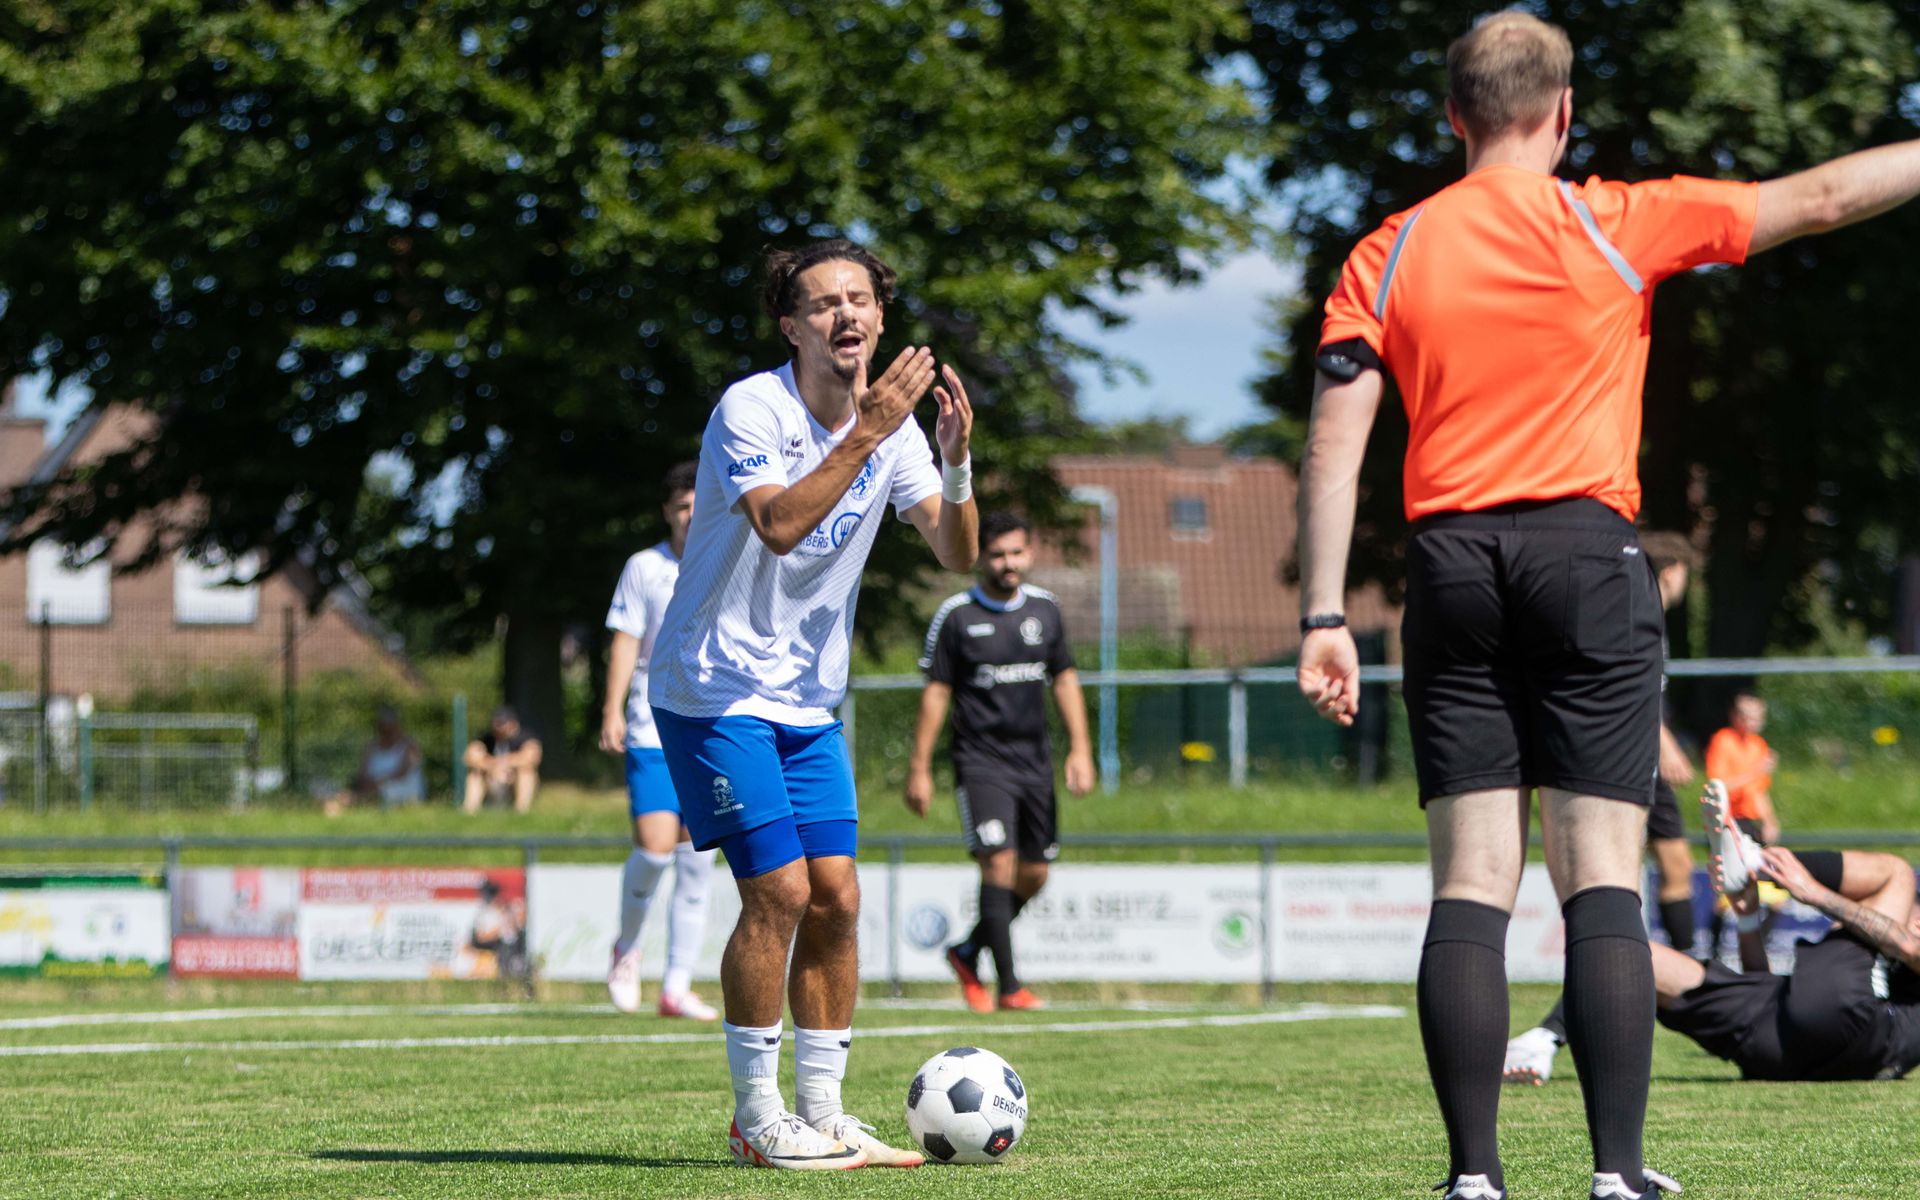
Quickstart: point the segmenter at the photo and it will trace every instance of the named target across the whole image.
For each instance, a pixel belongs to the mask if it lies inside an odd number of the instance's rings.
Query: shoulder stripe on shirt
[[[1556,180],[1560,192],[1595,246],[1613,269],[1635,294],[1643,293],[1644,281],[1614,244],[1601,231],[1589,206],[1574,195],[1570,183],[1565,180]]]
[[[1049,590],[1029,584],[1022,584],[1022,590],[1026,595],[1052,603],[1057,607],[1059,606],[1058,597]]]
[[[1388,293],[1404,246],[1416,223],[1424,210],[1423,206],[1414,210],[1397,233],[1384,268],[1375,299],[1374,314],[1376,320],[1383,320]]]
[[[936,612],[931,621],[923,646],[923,653],[918,663],[919,669],[925,671],[930,668],[943,624],[953,610],[969,602],[972,598],[970,593],[964,591],[948,598]]]

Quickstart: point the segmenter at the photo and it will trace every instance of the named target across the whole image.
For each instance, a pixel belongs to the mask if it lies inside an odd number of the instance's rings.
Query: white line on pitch
[[[720,1039],[717,1032],[618,1035],[521,1035],[377,1039],[216,1042],[142,1042],[0,1047],[0,1057],[78,1056],[176,1052],[264,1052],[367,1049],[372,1050],[686,1044],[710,1044]],[[861,1039],[892,1039],[989,1032],[993,1035],[1096,1033],[1248,1026],[1346,1019],[1391,1019],[1405,1017],[1403,1007],[1382,1005],[1328,1005],[1308,1004],[1285,1010],[1234,1014],[1030,1024],[901,1026],[862,1030]]]
[[[267,1006],[126,1012],[64,1014],[0,1019],[0,1031],[117,1025],[161,1025],[242,1020],[355,1018],[389,1016],[453,1016],[464,1017],[515,1016],[539,1013],[602,1015],[611,1019],[621,1016],[607,1004],[473,1003],[428,1005],[345,1005]],[[1053,1011],[1208,1012],[1209,1006],[1144,1000],[1119,1002],[1053,1002],[1049,1006]],[[965,1003],[958,999],[920,999],[883,997],[861,1000],[860,1007],[891,1011],[964,1011]]]

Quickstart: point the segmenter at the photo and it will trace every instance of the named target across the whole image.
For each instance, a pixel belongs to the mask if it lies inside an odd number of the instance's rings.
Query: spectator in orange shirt
[[[1705,757],[1706,775],[1721,784],[1727,797],[1726,811],[1745,834],[1765,846],[1776,842],[1781,831],[1771,798],[1772,773],[1778,760],[1761,734],[1767,720],[1767,704],[1750,690],[1737,693],[1730,708],[1728,726],[1718,731],[1709,743]],[[1755,911],[1737,915],[1737,940],[1742,969],[1750,974],[1772,970],[1766,947],[1776,914],[1772,907],[1763,903]],[[1717,907],[1709,926],[1709,960],[1717,956],[1728,910]]]
[[[1745,832],[1765,846],[1779,841],[1780,825],[1771,798],[1772,773],[1779,761],[1762,735],[1767,716],[1766,702],[1748,690],[1737,693],[1730,710],[1729,725],[1713,735],[1705,754],[1706,775],[1721,781],[1726,786],[1731,814]]]

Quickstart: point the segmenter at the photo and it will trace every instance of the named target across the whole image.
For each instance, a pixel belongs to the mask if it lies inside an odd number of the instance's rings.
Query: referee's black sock
[[[1563,904],[1567,942],[1564,999],[1570,1045],[1580,1077],[1597,1172],[1617,1172],[1630,1189],[1644,1192],[1643,1131],[1649,1089],[1655,1012],[1655,993],[1651,957],[1638,893],[1621,887],[1595,887],[1578,892]]]
[[[1011,889],[983,883],[979,891],[979,921],[972,940],[989,951],[993,959],[999,991],[1003,996],[1019,989],[1015,968],[1011,938],[1011,925],[1015,908],[1015,895]]]
[[[1418,977],[1418,1010],[1429,1071],[1449,1139],[1451,1180],[1465,1174],[1485,1174],[1496,1189],[1505,1187],[1496,1130],[1509,1017],[1505,948],[1509,914],[1473,901],[1442,899],[1432,905]]]
[[[1691,955],[1694,949],[1695,935],[1692,899],[1688,898],[1660,901],[1658,906],[1662,925],[1668,935],[1672,947],[1681,953]]]

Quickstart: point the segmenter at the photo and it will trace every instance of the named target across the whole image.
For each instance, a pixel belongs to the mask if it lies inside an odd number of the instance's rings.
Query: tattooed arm
[[[1781,847],[1768,847],[1763,854],[1765,872],[1796,899],[1824,913],[1884,955],[1920,973],[1920,934],[1915,933],[1908,921],[1872,906],[1846,898],[1819,883],[1791,852]]]

